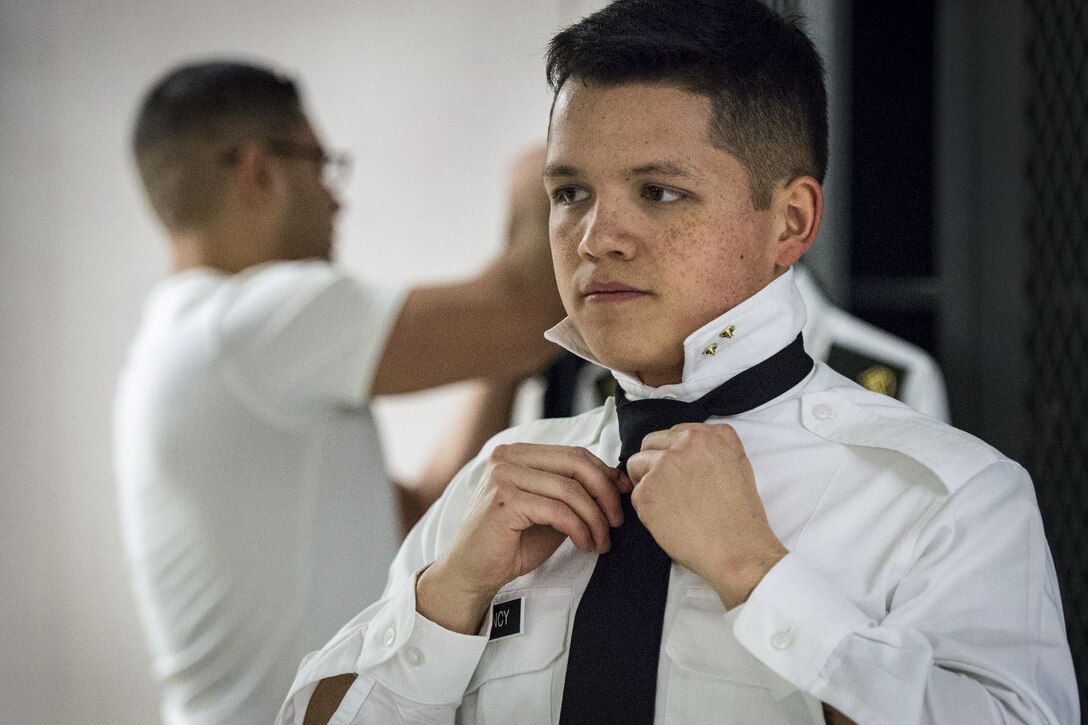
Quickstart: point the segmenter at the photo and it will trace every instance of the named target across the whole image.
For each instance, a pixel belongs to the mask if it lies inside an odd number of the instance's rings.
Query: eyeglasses
[[[284,158],[294,158],[313,162],[321,166],[324,183],[331,188],[340,189],[347,180],[352,164],[351,156],[346,152],[327,151],[319,145],[292,141],[283,139],[262,139],[264,143],[272,154]],[[239,149],[235,147],[226,151],[222,157],[222,162],[226,164],[237,163]]]

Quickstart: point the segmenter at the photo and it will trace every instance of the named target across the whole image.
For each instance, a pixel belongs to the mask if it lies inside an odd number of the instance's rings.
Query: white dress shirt
[[[1030,480],[1022,468],[979,440],[860,387],[819,363],[812,373],[787,393],[749,412],[726,419],[743,441],[771,527],[790,551],[755,588],[747,602],[727,612],[710,585],[679,564],[672,565],[659,662],[655,722],[670,725],[698,723],[823,723],[822,701],[860,723],[1077,723],[1077,694],[1055,576]],[[597,558],[565,542],[545,564],[503,587],[494,602],[521,600],[522,633],[489,641],[490,614],[477,637],[447,631],[415,612],[415,580],[419,571],[450,548],[474,491],[486,471],[486,453],[497,443],[519,441],[582,446],[615,465],[620,447],[613,401],[575,418],[536,421],[500,434],[459,476],[406,540],[394,562],[383,598],[348,623],[326,647],[303,661],[279,721],[299,725],[317,681],[341,673],[358,673],[332,723],[557,723],[574,615]],[[687,338],[683,382],[654,389],[618,372],[615,376],[630,398],[671,396],[690,401],[777,351],[793,340],[805,321],[804,306],[790,273]],[[578,354],[588,354],[577,332],[565,321],[549,334]]]

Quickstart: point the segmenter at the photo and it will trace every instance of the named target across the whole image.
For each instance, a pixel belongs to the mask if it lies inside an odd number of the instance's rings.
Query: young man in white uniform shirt
[[[387,289],[350,278],[329,264],[337,202],[323,175],[334,160],[321,146],[307,120],[294,83],[266,69],[229,61],[183,66],[164,77],[146,96],[134,134],[135,154],[152,206],[170,233],[175,269],[152,293],[121,379],[116,408],[116,461],[122,521],[133,583],[163,694],[162,718],[170,724],[271,723],[302,655],[321,645],[362,605],[378,596],[400,537],[398,493],[386,475],[369,400],[375,394],[409,391],[485,373],[530,371],[550,354],[540,335],[561,316],[543,226],[548,211],[539,191],[540,155],[522,160],[514,173],[509,251],[475,279],[457,284],[409,290]],[[404,494],[404,509],[418,509],[429,502]]]
[[[789,389],[746,412],[650,433],[620,473],[616,406],[612,402],[575,418],[537,421],[498,436],[456,479],[401,546],[383,597],[350,622],[325,648],[304,660],[280,717],[280,723],[504,723],[619,722],[570,718],[564,698],[573,640],[588,584],[618,538],[626,493],[645,527],[671,560],[650,718],[655,723],[1076,723],[1077,696],[1057,586],[1030,480],[1022,468],[983,443],[817,364]],[[556,36],[549,51],[549,78],[556,89],[545,170],[555,271],[568,316],[549,336],[574,352],[613,370],[628,402],[668,398],[693,401],[790,347],[805,323],[805,310],[789,269],[810,246],[820,223],[826,145],[825,99],[819,61],[807,37],[755,0],[724,2],[621,0]],[[609,611],[621,621],[642,602],[615,601]]]

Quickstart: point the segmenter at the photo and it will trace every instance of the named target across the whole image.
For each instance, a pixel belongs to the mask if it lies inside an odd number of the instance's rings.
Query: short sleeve
[[[370,285],[351,278],[321,261],[275,263],[238,276],[219,313],[218,336],[224,373],[235,390],[257,408],[275,415],[290,415],[337,406],[354,407],[363,403],[371,386],[374,371],[404,297],[404,290]]]

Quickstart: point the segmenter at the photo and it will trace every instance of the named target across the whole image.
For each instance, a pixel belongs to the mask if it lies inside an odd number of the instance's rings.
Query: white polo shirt
[[[394,493],[384,470],[377,429],[365,402],[375,366],[403,298],[402,292],[365,286],[319,261],[270,263],[233,276],[202,268],[170,276],[153,291],[121,377],[115,409],[115,460],[121,519],[134,590],[163,692],[163,718],[169,725],[271,723],[291,681],[299,658],[325,641],[364,604],[378,597],[399,538]]]
[[[707,583],[679,564],[672,564],[658,669],[655,722],[662,724],[823,724],[822,701],[861,724],[1030,722],[1060,725],[1077,721],[1078,699],[1057,584],[1030,480],[1022,468],[979,440],[916,412],[890,397],[865,390],[819,362],[812,373],[790,391],[747,413],[707,421],[732,424],[744,444],[771,527],[790,551],[753,591],[747,602],[728,611]],[[415,613],[416,573],[449,549],[487,467],[486,454],[497,443],[521,441],[582,446],[614,466],[621,447],[612,399],[606,405],[573,418],[536,421],[500,434],[463,470],[402,545],[383,598],[356,616],[320,651],[304,660],[278,722],[300,725],[315,684],[327,676],[358,673],[332,721],[337,724],[386,722],[543,725],[558,722],[571,628],[598,555],[579,551],[567,540],[544,565],[504,586],[494,602],[519,608],[521,633],[489,640],[490,615],[478,637],[448,631]],[[795,338],[805,321],[804,305],[789,273],[688,337],[682,383],[653,389],[617,372],[617,380],[631,399],[667,396],[690,401],[776,352]],[[551,335],[577,354],[588,353],[569,321]]]

